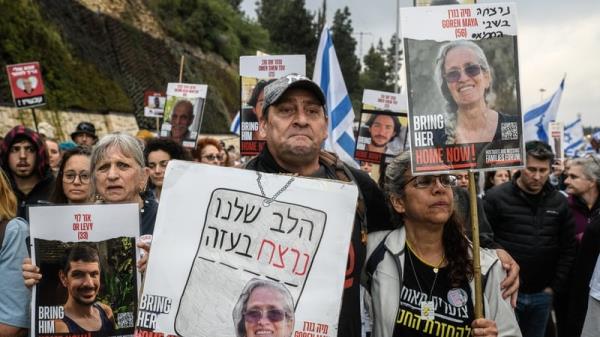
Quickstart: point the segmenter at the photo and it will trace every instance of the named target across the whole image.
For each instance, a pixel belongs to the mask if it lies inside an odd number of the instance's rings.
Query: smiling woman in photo
[[[502,140],[502,123],[518,122],[516,117],[496,111],[488,106],[488,99],[492,93],[493,81],[493,72],[481,47],[472,41],[464,40],[458,40],[441,45],[436,62],[435,77],[447,105],[445,134],[438,140],[442,143],[449,144],[483,143]]]

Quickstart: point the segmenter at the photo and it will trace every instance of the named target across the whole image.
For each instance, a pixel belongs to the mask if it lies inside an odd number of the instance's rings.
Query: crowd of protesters
[[[478,195],[477,206],[480,231],[484,318],[476,319],[474,309],[472,253],[467,173],[412,176],[409,152],[402,153],[380,172],[380,187],[367,173],[343,163],[334,154],[321,150],[327,135],[327,115],[324,95],[318,85],[305,77],[294,75],[266,83],[259,123],[266,145],[260,153],[246,162],[244,168],[269,173],[289,173],[316,178],[352,181],[360,190],[362,207],[357,207],[348,262],[351,272],[346,274],[337,334],[343,337],[364,336],[361,285],[366,291],[365,304],[371,314],[372,326],[366,328],[372,336],[431,336],[400,318],[406,313],[438,321],[453,329],[468,329],[472,336],[600,336],[600,262],[597,258],[600,250],[600,160],[593,156],[557,163],[549,145],[536,141],[526,143],[526,166],[518,170],[501,170],[485,173],[483,192]],[[0,148],[0,278],[0,336],[26,336],[29,325],[30,288],[43,277],[28,256],[26,239],[28,235],[27,206],[45,204],[108,203],[132,202],[139,205],[141,246],[149,252],[166,170],[170,160],[183,160],[223,166],[241,166],[237,152],[212,137],[199,138],[195,150],[185,149],[177,140],[146,137],[142,139],[123,133],[113,133],[98,138],[93,124],[83,121],[71,135],[73,145],[65,145],[22,126],[16,126],[5,135]],[[443,315],[440,303],[465,308],[464,315]],[[147,253],[138,266],[144,272]],[[417,297],[405,296],[409,292],[426,295]]]

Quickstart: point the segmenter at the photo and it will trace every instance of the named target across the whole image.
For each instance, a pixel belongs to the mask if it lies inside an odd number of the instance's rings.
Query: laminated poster
[[[522,111],[520,97],[517,43],[516,6],[511,3],[462,5],[403,8],[401,12],[402,28],[406,63],[404,67],[407,81],[408,111],[413,174],[421,173],[471,169],[492,169],[522,167],[524,160]]]
[[[207,85],[197,84],[175,83],[169,83],[167,89],[167,97],[164,106],[164,121],[161,127],[160,136],[167,137],[188,148],[195,148],[200,131],[207,92]]]
[[[136,336],[235,337],[266,334],[289,337],[295,336],[336,337],[351,234],[358,192],[355,185],[336,181],[259,173],[254,171],[222,167],[172,160],[167,169],[137,321]]]
[[[6,67],[7,73],[13,99],[15,105],[18,109],[25,108],[30,108],[46,105],[45,94],[45,90],[39,62],[29,62],[20,64],[8,65]]]
[[[123,204],[99,205],[29,206],[31,253],[33,263],[39,267],[43,276],[39,284],[34,287],[32,297],[31,328],[32,336],[41,337],[63,336],[67,337],[92,336],[133,336],[140,284],[140,278],[136,266],[137,257],[136,239],[139,235],[139,210],[137,204]],[[91,314],[94,319],[86,318]]]
[[[240,99],[241,105],[240,152],[242,156],[252,156],[258,154],[264,146],[265,142],[259,131],[259,124],[262,113],[263,102],[264,98],[263,91],[265,86],[273,80],[284,76],[291,73],[296,73],[301,75],[305,75],[305,55],[265,55],[263,56],[244,56],[240,57],[240,78],[241,88]]]
[[[166,100],[166,96],[164,92],[152,91],[149,90],[144,92],[144,117],[150,117],[159,118],[163,117]]]
[[[551,147],[555,155],[555,159],[560,161],[564,164],[565,157],[564,148],[565,137],[564,128],[564,124],[561,122],[549,122],[550,143]]]
[[[408,131],[407,106],[406,96],[394,93],[365,89],[363,95],[361,115],[358,136],[355,153],[355,159],[365,162],[369,162],[379,164],[383,161],[390,160],[410,147],[407,138]]]

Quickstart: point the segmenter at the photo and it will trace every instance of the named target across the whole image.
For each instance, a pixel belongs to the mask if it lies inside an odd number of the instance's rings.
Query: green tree
[[[257,4],[257,11],[258,22],[268,31],[271,43],[268,52],[276,54],[306,54],[307,66],[307,74],[311,74],[314,67],[314,61],[318,42],[317,37],[316,25],[314,22],[314,15],[306,9],[304,0],[260,0]]]
[[[257,49],[264,49],[268,44],[268,34],[257,23],[252,21],[239,12],[239,4],[236,8],[236,1],[206,0],[155,0],[152,5],[156,10],[165,29],[178,40],[199,46],[204,50],[218,53],[231,63],[237,60],[241,54],[254,54]]]
[[[384,91],[393,91],[393,85],[389,80],[388,76],[390,71],[389,66],[386,62],[387,54],[383,46],[382,40],[380,39],[376,48],[372,45],[363,59],[364,67],[360,77],[360,83],[363,88]]]
[[[338,59],[348,92],[352,100],[355,111],[359,111],[360,105],[360,100],[362,96],[362,89],[359,82],[360,66],[359,60],[355,53],[357,43],[353,35],[353,30],[351,16],[348,6],[337,10],[334,15],[333,24],[331,28],[332,37]]]

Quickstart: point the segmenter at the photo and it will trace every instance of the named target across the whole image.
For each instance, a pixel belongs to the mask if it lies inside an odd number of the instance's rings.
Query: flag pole
[[[476,319],[483,318],[483,309],[482,286],[481,274],[480,253],[479,226],[477,207],[477,199],[475,181],[474,172],[472,169],[468,171],[469,177],[469,192],[470,214],[472,233],[472,247],[474,287],[475,291],[474,298],[474,313]]]

